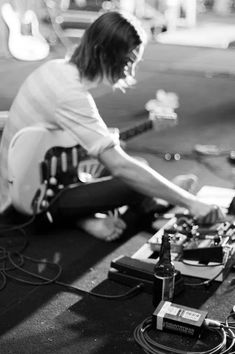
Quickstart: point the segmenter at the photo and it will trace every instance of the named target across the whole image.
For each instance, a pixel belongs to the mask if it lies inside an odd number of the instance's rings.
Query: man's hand
[[[220,207],[215,205],[208,204],[199,200],[197,200],[190,206],[190,211],[192,214],[197,220],[199,224],[211,225],[217,222],[222,222],[226,220],[226,217],[224,213]]]

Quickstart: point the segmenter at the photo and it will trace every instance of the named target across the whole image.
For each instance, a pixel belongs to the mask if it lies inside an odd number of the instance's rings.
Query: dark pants
[[[132,212],[139,213],[143,212],[141,205],[146,198],[145,196],[135,191],[119,179],[108,176],[109,177],[104,177],[90,183],[82,183],[77,185],[64,188],[56,197],[48,209],[49,213],[42,212],[36,216],[36,225],[48,224],[49,221],[48,214],[51,215],[53,222],[57,224],[65,224],[69,225],[73,224],[81,217],[87,217],[92,216],[98,212],[103,213],[125,205],[131,207]],[[2,215],[6,223],[21,224],[27,222],[31,217],[22,214],[15,210],[14,207],[11,207]]]
[[[73,226],[79,218],[92,216],[98,212],[103,213],[120,207],[125,205],[129,207],[126,213],[121,217],[129,224],[133,224],[143,226],[150,225],[156,213],[161,213],[167,211],[171,206],[157,203],[153,204],[152,209],[147,211],[145,206],[147,201],[152,199],[137,192],[119,179],[108,176],[99,179],[90,183],[82,183],[75,186],[67,187],[63,189],[51,204],[48,210],[50,213],[44,212],[37,215],[35,222],[36,228],[44,227],[51,224],[51,219],[55,225]],[[29,217],[21,214],[12,207],[4,214],[7,216],[7,222],[15,224],[21,224],[28,221]]]
[[[126,205],[130,206],[135,209],[138,209],[142,202],[146,197],[130,188],[129,186],[119,179],[111,177],[105,177],[91,183],[86,183],[73,187],[65,188],[57,200],[51,205],[50,210],[51,214],[56,217],[68,218],[68,219],[88,216],[98,212],[104,212]]]

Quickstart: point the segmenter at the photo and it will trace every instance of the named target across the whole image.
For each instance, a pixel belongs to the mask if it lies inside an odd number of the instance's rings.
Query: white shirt
[[[40,124],[49,124],[61,129],[66,130],[80,144],[86,149],[89,155],[96,157],[104,150],[112,147],[119,143],[109,131],[103,120],[100,116],[95,103],[91,95],[86,88],[80,81],[78,71],[75,65],[60,59],[58,60],[51,60],[43,64],[38,68],[25,80],[13,102],[9,112],[9,117],[3,132],[0,148],[0,212],[3,212],[11,203],[8,184],[8,165],[7,158],[9,145],[14,135],[20,130],[25,127]]]

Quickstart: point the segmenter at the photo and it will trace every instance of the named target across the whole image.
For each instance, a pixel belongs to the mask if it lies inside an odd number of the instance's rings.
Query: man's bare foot
[[[125,222],[121,218],[116,215],[110,214],[108,215],[104,214],[97,214],[92,217],[79,219],[77,222],[77,226],[86,232],[95,237],[104,241],[110,242],[119,239],[127,226]],[[197,176],[190,174],[186,175],[180,175],[176,177],[171,181],[180,187],[192,193],[197,183]],[[146,212],[151,211],[155,204],[154,199],[146,198],[146,203],[144,200],[143,207]]]
[[[83,218],[77,221],[77,226],[91,235],[97,238],[108,242],[116,240],[121,237],[122,234],[126,228],[126,224],[122,219],[115,215],[97,214],[93,217],[85,218]]]

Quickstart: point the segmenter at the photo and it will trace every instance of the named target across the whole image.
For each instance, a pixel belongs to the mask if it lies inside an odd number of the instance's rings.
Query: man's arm
[[[201,201],[194,195],[177,186],[164,177],[155,170],[148,166],[138,161],[125,153],[121,147],[117,146],[116,147],[103,151],[99,157],[100,161],[108,168],[112,175],[121,179],[130,186],[130,187],[147,196],[161,198],[172,204],[185,207],[197,218],[203,218],[209,214],[213,214],[210,218],[212,222],[219,218],[223,219],[224,217],[221,211],[217,209],[215,216],[215,207]]]

